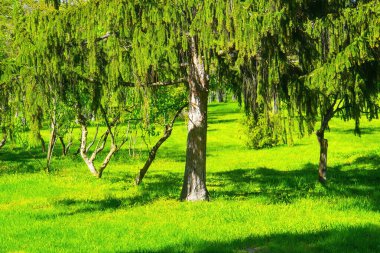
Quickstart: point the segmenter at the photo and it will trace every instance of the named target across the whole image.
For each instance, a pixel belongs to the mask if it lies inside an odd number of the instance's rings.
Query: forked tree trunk
[[[87,126],[84,124],[83,123],[81,127],[82,131],[81,141],[80,152],[82,158],[86,164],[90,171],[94,176],[98,177],[99,174],[94,165],[93,161],[87,155],[86,149],[87,137],[88,133]]]
[[[328,144],[328,140],[324,138],[324,130],[318,130],[316,134],[320,145],[320,151],[319,170],[319,181],[323,183],[325,183],[327,179],[326,177],[327,169],[327,158]]]
[[[102,107],[101,108],[107,126],[107,130],[100,138],[95,148],[90,157],[88,155],[89,150],[94,143],[98,132],[98,126],[95,135],[94,140],[87,148],[87,139],[88,133],[87,126],[85,122],[84,117],[80,115],[79,118],[82,130],[80,152],[81,156],[84,161],[92,174],[98,178],[102,177],[103,172],[109,163],[112,157],[127,141],[127,136],[118,146],[116,143],[115,137],[112,131],[112,127],[114,127],[116,123],[120,118],[118,115],[111,123],[108,122],[106,113]],[[111,138],[111,145],[110,150],[97,171],[96,166],[95,168],[94,162],[98,154],[104,150],[105,145],[107,141],[108,136],[112,137]]]
[[[203,200],[209,200],[209,194],[206,187],[206,148],[207,126],[208,87],[209,88],[207,77],[202,59],[198,52],[197,43],[196,38],[192,37],[190,43],[190,49],[191,57],[188,81],[189,85],[189,110],[188,114],[189,118],[188,127],[187,148],[186,155],[186,164],[183,185],[181,195],[181,199],[190,201]]]
[[[62,155],[65,156],[67,155],[72,144],[72,139],[70,139],[69,143],[66,145],[63,137],[61,136],[60,135],[59,139],[62,146]],[[80,147],[78,152],[79,153],[80,151]]]

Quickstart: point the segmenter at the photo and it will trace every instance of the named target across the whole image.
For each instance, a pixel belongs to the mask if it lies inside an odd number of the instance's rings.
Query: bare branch
[[[95,38],[95,43],[106,40],[112,35],[110,32],[107,32],[107,33],[102,36],[101,36],[97,38]],[[81,46],[86,46],[88,43],[87,39],[86,41],[85,39],[81,44],[83,45]]]

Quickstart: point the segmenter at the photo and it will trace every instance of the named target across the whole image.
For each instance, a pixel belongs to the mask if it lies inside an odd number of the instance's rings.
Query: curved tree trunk
[[[62,155],[64,156],[68,155],[70,147],[71,147],[72,143],[72,139],[70,139],[68,144],[66,146],[64,139],[64,137],[63,136],[59,136],[59,139],[62,146]],[[78,154],[80,151],[80,147],[78,150]]]
[[[57,128],[55,120],[55,118],[54,118],[51,123],[51,134],[48,146],[47,155],[47,164],[46,171],[49,172],[50,168],[51,161],[55,144],[57,139]]]
[[[320,147],[320,156],[318,172],[319,176],[319,180],[322,184],[327,182],[327,176],[326,178],[327,170],[327,158],[328,144],[328,140],[324,138],[324,135],[325,131],[328,127],[329,121],[334,117],[335,113],[343,109],[345,107],[340,107],[342,101],[341,99],[337,105],[338,100],[336,95],[332,101],[329,101],[330,105],[328,109],[323,115],[320,128],[316,133]]]
[[[46,151],[46,147],[45,142],[40,133],[41,132],[38,132],[36,138],[40,141],[42,150],[43,153],[47,152]]]
[[[166,125],[164,134],[157,142],[150,151],[149,156],[146,162],[143,167],[139,172],[135,179],[136,186],[137,185],[139,185],[142,181],[145,175],[155,158],[158,150],[160,147],[171,135],[174,123],[176,119],[180,114],[182,111],[186,106],[186,105],[179,109],[173,118],[170,124]]]
[[[86,147],[87,138],[88,132],[87,127],[85,124],[81,123],[81,127],[82,131],[81,140],[80,153],[83,159],[90,171],[95,177],[99,177],[99,174],[94,165],[93,160],[87,156]]]
[[[328,144],[328,140],[324,138],[324,130],[319,130],[318,132],[317,130],[317,135],[318,141],[320,145],[320,151],[319,170],[319,181],[323,183],[325,183],[327,179],[326,177],[327,169],[327,158]]]
[[[186,164],[183,185],[181,195],[181,199],[190,201],[203,200],[209,200],[209,194],[206,187],[206,148],[207,126],[207,115],[208,93],[208,82],[203,63],[201,57],[198,53],[196,42],[196,38],[192,37],[190,43],[190,47],[191,55],[189,75],[188,81],[190,90],[189,91],[189,110],[188,114],[189,118],[188,127],[187,148],[186,155]]]

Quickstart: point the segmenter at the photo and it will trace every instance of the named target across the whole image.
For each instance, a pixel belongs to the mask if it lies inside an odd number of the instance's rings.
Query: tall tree
[[[85,1],[53,8],[34,11],[28,15],[25,28],[30,35],[34,51],[29,52],[30,65],[52,59],[53,66],[58,66],[55,70],[75,78],[79,77],[85,80],[95,80],[107,89],[112,89],[119,86],[128,86],[145,87],[174,84],[184,82],[188,84],[189,116],[186,161],[181,200],[207,200],[209,196],[206,185],[207,101],[209,89],[209,76],[213,74],[215,59],[219,57],[229,57],[228,51],[234,50],[239,52],[238,65],[242,64],[246,58],[256,55],[259,50],[260,37],[268,33],[273,35],[279,32],[284,33],[286,29],[283,24],[285,16],[281,1],[187,1],[189,0],[156,2],[144,1],[113,1]],[[67,61],[74,58],[76,62],[68,66]],[[101,94],[95,95],[97,101]],[[278,42],[284,45],[284,40]],[[38,67],[45,66],[38,63]]]
[[[16,90],[14,85],[17,81],[17,76],[16,74],[17,70],[14,58],[15,56],[15,50],[12,38],[14,34],[14,27],[13,8],[12,1],[4,0],[0,7],[0,149],[6,144],[7,140],[13,136],[16,110],[17,106],[15,102],[16,98]]]
[[[319,57],[312,62],[313,70],[305,76],[305,86],[311,90],[313,95],[310,99],[317,99],[321,121],[320,126],[316,133],[320,146],[319,179],[322,183],[326,181],[327,159],[328,142],[324,134],[332,117],[339,115],[345,120],[353,119],[355,123],[355,133],[360,134],[360,118],[364,115],[370,119],[377,117],[378,111],[377,100],[380,87],[380,66],[379,62],[380,56],[380,5],[375,1],[351,1],[343,5],[326,5],[326,13],[312,20],[307,26],[308,33],[314,41]]]
[[[297,118],[299,131],[303,133],[305,124],[309,132],[314,129],[317,117],[321,119],[320,127],[316,132],[320,146],[319,181],[326,182],[327,156],[328,143],[324,136],[325,131],[332,117],[339,114],[344,120],[355,119],[355,131],[359,134],[359,127],[360,117],[364,114],[370,118],[377,117],[377,107],[376,102],[379,89],[379,23],[380,7],[377,1],[343,1],[305,1],[301,2],[291,1],[281,4],[288,11],[284,20],[286,29],[274,35],[264,35],[260,42],[261,49],[254,57],[254,64],[250,64],[243,73],[248,81],[244,88],[247,105],[254,115],[267,114],[268,108],[274,108],[278,99],[287,106],[282,107],[289,119],[288,126],[290,130],[294,126],[292,118]],[[272,96],[271,90],[278,91],[278,95]],[[273,41],[285,41],[285,44],[277,43]],[[275,64],[270,63],[274,58]]]

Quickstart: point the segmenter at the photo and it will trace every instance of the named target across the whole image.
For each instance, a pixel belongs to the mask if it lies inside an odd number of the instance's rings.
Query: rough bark
[[[191,58],[189,68],[188,85],[189,83],[189,110],[188,114],[189,118],[186,157],[186,164],[183,185],[181,195],[181,199],[190,201],[203,200],[209,200],[209,194],[206,187],[206,148],[207,126],[207,115],[208,93],[209,84],[202,59],[198,52],[196,37],[190,37],[190,48]]]
[[[182,111],[186,106],[186,105],[179,109],[173,118],[170,124],[166,125],[164,134],[157,142],[150,151],[149,156],[146,162],[143,167],[139,172],[135,179],[136,186],[137,185],[139,185],[142,181],[144,177],[155,158],[158,150],[160,147],[171,135],[173,127],[175,121]]]
[[[324,130],[319,130],[318,132],[317,130],[317,135],[318,141],[320,145],[320,151],[319,170],[319,181],[323,183],[325,183],[327,179],[326,180],[327,166],[327,158],[328,144],[328,140],[324,138]]]

